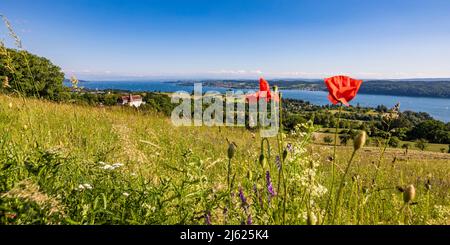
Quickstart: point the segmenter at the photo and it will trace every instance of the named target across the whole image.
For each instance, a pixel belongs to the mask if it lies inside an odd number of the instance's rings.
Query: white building
[[[136,107],[140,107],[143,104],[145,104],[145,102],[143,102],[142,97],[139,95],[134,95],[130,94],[126,96],[121,96],[118,101],[118,104],[121,105],[127,105]]]

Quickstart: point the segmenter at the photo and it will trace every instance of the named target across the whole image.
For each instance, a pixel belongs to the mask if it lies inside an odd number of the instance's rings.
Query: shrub
[[[396,137],[391,137],[388,143],[390,147],[394,147],[395,148],[399,147],[400,143],[400,140]]]
[[[325,136],[323,139],[324,143],[329,144],[333,143],[333,138],[330,136]]]
[[[416,141],[415,146],[421,150],[422,150],[422,151],[426,149],[428,145],[428,141],[424,139],[420,139]]]
[[[347,145],[349,139],[351,138],[349,134],[343,134],[339,136],[340,142],[342,145]]]

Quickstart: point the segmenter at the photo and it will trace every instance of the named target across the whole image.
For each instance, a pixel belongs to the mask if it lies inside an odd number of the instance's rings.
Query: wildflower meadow
[[[448,224],[450,216],[448,191],[450,183],[449,158],[445,153],[423,154],[412,149],[406,158],[403,151],[381,147],[366,147],[366,132],[360,132],[353,141],[353,146],[320,145],[312,143],[317,127],[311,122],[297,125],[292,132],[280,131],[276,138],[260,138],[258,132],[236,127],[176,127],[171,124],[170,119],[156,112],[141,112],[121,107],[96,107],[57,103],[34,99],[3,95],[0,98],[0,150],[1,223],[6,224],[201,224],[205,225],[240,224],[246,225],[263,224]]]

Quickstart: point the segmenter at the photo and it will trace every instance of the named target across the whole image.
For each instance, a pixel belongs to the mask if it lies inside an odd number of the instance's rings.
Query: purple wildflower
[[[281,161],[280,156],[276,156],[275,162],[277,166],[278,171],[282,170],[281,169]]]
[[[288,143],[287,146],[288,151],[292,152],[293,151],[293,147],[291,143]]]
[[[247,225],[252,225],[253,224],[252,220],[252,216],[249,214],[247,218]]]
[[[244,205],[244,208],[247,204],[247,200],[243,192],[242,187],[239,187],[239,198],[241,199],[243,207]]]
[[[206,225],[211,225],[211,216],[210,211],[207,211],[204,217],[205,217],[205,221]]]
[[[269,198],[270,201],[270,198],[275,196],[276,195],[274,189],[273,191],[273,187],[269,171],[267,171],[266,174],[267,189],[270,195]]]

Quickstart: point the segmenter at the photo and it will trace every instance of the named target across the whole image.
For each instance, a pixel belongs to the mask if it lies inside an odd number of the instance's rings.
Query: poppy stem
[[[279,96],[279,119],[280,117],[279,124],[279,131],[281,147],[279,147],[279,153],[281,164],[279,176],[281,177],[279,181],[279,184],[281,180],[283,183],[283,188],[284,192],[283,197],[283,225],[285,224],[286,220],[286,211],[287,193],[286,178],[284,174],[284,162],[285,160],[283,156],[284,147],[283,128],[283,122],[282,118],[283,114],[282,113],[283,109],[282,104],[282,95],[280,91]]]
[[[343,104],[339,102],[339,106],[337,122],[335,126],[334,144],[333,151],[333,157],[331,161],[332,170],[332,177],[329,195],[326,206],[325,214],[322,221],[322,225],[324,223],[328,214],[330,210],[331,200],[334,188],[335,176],[336,153],[337,144],[338,132]]]
[[[352,162],[357,151],[358,150],[354,150],[348,163],[344,173],[341,179],[338,189],[337,194],[336,201],[333,213],[332,220],[331,224],[334,224],[334,220],[335,222],[337,208],[339,207],[339,212],[340,212],[340,208],[339,206],[340,204],[340,199],[345,180],[350,168]]]
[[[231,165],[232,167],[231,162],[231,158],[229,158],[228,165],[227,183],[228,187],[228,199],[229,197],[228,204],[228,210],[231,210],[232,198],[232,194],[231,196],[232,191],[231,188],[232,188],[230,179],[231,177],[232,172]]]
[[[381,151],[380,157],[379,157],[376,168],[372,184],[375,186],[376,185],[377,177],[378,179],[379,170],[381,167],[382,163],[384,159],[384,155],[386,151],[386,150],[389,145],[392,135],[389,131],[390,131],[390,122],[387,129],[388,132],[388,136],[384,143],[384,145]]]

